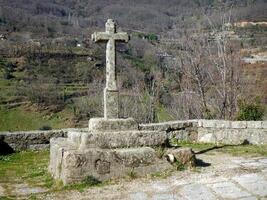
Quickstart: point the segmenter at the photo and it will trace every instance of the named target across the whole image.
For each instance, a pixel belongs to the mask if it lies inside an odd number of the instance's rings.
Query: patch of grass
[[[191,148],[196,151],[200,151],[211,148],[215,147],[216,145],[208,143],[193,143],[185,141],[180,141],[174,138],[170,140],[170,144],[171,146],[180,147],[187,147]]]
[[[131,169],[131,170],[127,172],[128,177],[131,179],[133,179],[137,178],[137,173],[133,170],[135,169]]]
[[[267,145],[222,145],[224,144],[219,145],[203,143],[195,143],[181,142],[173,140],[172,139],[172,144],[182,147],[187,147],[191,148],[197,153],[206,153],[206,152],[210,154],[211,153],[217,152],[226,153],[235,156],[267,156]]]
[[[158,158],[162,158],[165,153],[165,151],[166,151],[164,147],[160,146],[158,147],[156,147],[154,148],[157,156]]]
[[[37,130],[44,126],[48,126],[54,129],[62,128],[67,127],[69,122],[64,119],[69,118],[70,118],[71,114],[68,110],[62,110],[64,111],[58,113],[54,113],[50,115],[44,112],[30,111],[28,111],[22,107],[20,107],[9,109],[0,106],[0,131],[6,131],[33,130]]]
[[[173,169],[170,169],[160,172],[151,173],[149,176],[149,177],[154,178],[160,178],[164,179],[170,176],[174,171]]]
[[[182,171],[186,169],[188,167],[180,162],[181,161],[176,160],[173,165],[174,165],[177,171]]]
[[[22,152],[16,153],[9,155],[0,157],[0,182],[9,183],[27,182],[29,185],[46,187],[47,188],[51,187],[53,183],[53,180],[47,170],[49,157],[49,151],[26,151]]]
[[[6,183],[2,186],[24,183],[26,183],[30,186],[35,187],[40,187],[48,189],[48,193],[57,191],[68,190],[77,190],[82,192],[85,189],[89,187],[100,187],[106,185],[110,183],[109,181],[101,182],[91,176],[87,177],[82,183],[65,186],[64,187],[62,181],[54,180],[48,171],[49,157],[49,151],[48,150],[44,151],[25,151],[12,154],[5,156],[0,156],[0,183]],[[12,197],[13,195],[11,190],[7,188],[9,193],[8,197]],[[27,198],[30,199],[36,199],[36,195],[32,195]]]
[[[91,187],[101,187],[105,185],[109,184],[109,181],[102,182],[98,180],[94,177],[93,176],[89,176],[81,183],[68,185],[63,187],[63,190],[77,190],[81,192],[83,192],[86,188]]]
[[[217,150],[224,153],[228,153],[234,156],[267,156],[267,145],[241,145],[237,146],[226,146],[220,149]]]

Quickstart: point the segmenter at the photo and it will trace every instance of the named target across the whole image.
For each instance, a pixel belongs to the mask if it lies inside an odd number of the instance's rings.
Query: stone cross
[[[119,96],[117,87],[116,72],[116,46],[115,42],[118,41],[128,42],[129,41],[129,37],[127,33],[125,32],[117,32],[116,29],[116,25],[113,19],[108,19],[105,25],[105,32],[96,32],[92,34],[92,39],[94,42],[107,41],[106,54],[106,86],[104,90],[104,118],[109,119],[115,118],[115,119],[119,117]]]

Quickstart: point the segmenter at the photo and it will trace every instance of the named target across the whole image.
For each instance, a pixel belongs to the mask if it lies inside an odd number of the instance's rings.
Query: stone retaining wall
[[[233,144],[240,144],[244,143],[257,144],[267,144],[267,121],[234,121],[212,120],[200,120],[198,123],[198,142],[212,143]]]
[[[0,155],[3,154],[7,153],[11,151],[19,151],[29,149],[36,150],[49,148],[50,138],[55,137],[65,137],[68,131],[68,129],[64,129],[66,130],[58,130],[40,131],[42,130],[36,131],[30,131],[10,132],[0,132]]]
[[[240,144],[244,143],[257,144],[267,144],[267,121],[234,121],[212,120],[189,120],[185,121],[174,121],[161,123],[145,124],[139,124],[139,130],[156,130],[165,131],[169,140],[174,138],[180,141],[213,143],[232,144]],[[35,150],[49,148],[50,138],[55,137],[66,137],[68,132],[71,130],[77,131],[86,129],[65,129],[61,130],[37,131],[5,132],[0,132],[0,154],[7,150],[13,150],[17,151],[29,149]]]

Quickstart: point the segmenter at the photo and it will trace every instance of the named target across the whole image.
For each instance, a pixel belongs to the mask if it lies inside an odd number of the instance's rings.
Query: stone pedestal
[[[118,119],[119,117],[119,94],[118,90],[108,90],[106,87],[104,90],[104,118],[107,119]]]
[[[89,175],[101,181],[113,178],[125,177],[133,173],[142,176],[149,174],[166,170],[172,168],[165,158],[159,158],[152,147],[164,145],[167,139],[166,133],[161,131],[149,131],[145,130],[139,131],[137,123],[132,119],[114,119],[94,118],[89,121],[89,129],[82,131],[70,131],[67,138],[63,138],[51,139],[50,156],[50,161],[49,170],[54,177],[54,178],[62,180],[64,184],[69,184],[83,182]]]

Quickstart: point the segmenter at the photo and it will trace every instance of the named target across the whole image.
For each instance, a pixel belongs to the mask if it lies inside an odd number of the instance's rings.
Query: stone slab
[[[178,197],[176,195],[172,194],[155,194],[152,196],[152,200],[178,200]]]
[[[203,185],[197,184],[190,184],[192,185],[187,185],[182,188],[181,187],[180,193],[182,196],[189,200],[217,200],[218,198],[212,193],[210,189]]]
[[[172,121],[159,123],[141,124],[139,125],[139,129],[142,130],[149,130],[166,131],[170,131],[181,130],[188,127],[195,127],[197,126],[197,122],[196,121],[192,121],[188,120],[189,121]]]
[[[239,129],[240,128],[245,129],[243,128],[247,128],[247,122],[245,121],[232,121],[231,123],[231,127],[234,128]]]
[[[132,118],[122,119],[113,119],[97,118],[93,118],[89,120],[89,131],[112,131],[121,130],[119,131],[126,130],[138,130],[138,125],[136,121]]]
[[[91,176],[101,181],[113,178],[118,178],[128,176],[134,174],[142,176],[151,173],[160,172],[172,168],[172,167],[166,160],[160,159],[156,156],[155,150],[149,147],[132,148],[124,149],[107,149],[91,148],[82,150],[67,148],[68,142],[65,140],[60,141],[56,140],[51,142],[50,170],[54,177],[62,180],[64,184],[78,183],[84,180],[86,177]]]
[[[112,148],[127,148],[132,147],[153,146],[159,146],[165,144],[166,144],[167,139],[167,135],[165,132],[155,131],[140,131],[136,130],[130,131],[131,130],[127,131],[105,132],[88,132],[88,134],[84,134],[82,137],[82,141],[81,146],[80,148],[85,149],[89,147],[96,147],[109,149]]]
[[[263,197],[267,196],[267,182],[264,178],[259,176],[260,175],[254,174],[245,174],[247,175],[237,176],[232,179],[235,180],[237,182],[243,187],[253,194],[258,195],[262,197]]]
[[[247,128],[260,129],[262,128],[262,121],[247,121]]]
[[[223,197],[221,198],[230,199],[237,199],[243,197],[247,197],[251,195],[247,192],[242,190],[239,188],[233,183],[228,181],[228,182],[215,183],[213,184],[208,185],[217,195]]]
[[[130,200],[147,200],[148,199],[148,195],[144,192],[138,192],[130,194]]]

